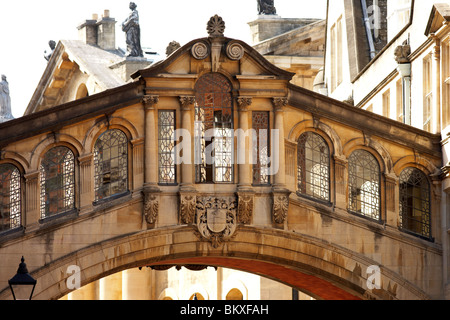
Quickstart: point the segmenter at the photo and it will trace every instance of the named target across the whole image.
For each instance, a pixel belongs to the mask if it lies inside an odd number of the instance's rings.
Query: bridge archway
[[[368,258],[311,237],[279,230],[270,230],[254,227],[240,226],[234,238],[215,250],[208,242],[200,242],[190,226],[178,226],[161,229],[144,231],[112,239],[69,254],[62,258],[52,262],[32,273],[38,281],[35,291],[34,299],[41,300],[59,299],[71,291],[67,286],[67,280],[72,274],[67,273],[68,267],[74,265],[80,267],[81,287],[113,273],[136,267],[163,265],[197,264],[229,268],[252,273],[272,279],[298,289],[317,299],[335,300],[363,299],[368,298],[366,269],[373,264]],[[381,298],[389,298],[393,288],[400,286],[411,295],[422,298],[424,294],[391,271],[382,269],[381,288],[371,294]],[[9,291],[5,290],[0,294],[0,299],[8,299]]]

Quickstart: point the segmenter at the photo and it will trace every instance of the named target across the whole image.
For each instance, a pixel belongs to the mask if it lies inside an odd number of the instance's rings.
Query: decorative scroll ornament
[[[193,57],[198,60],[202,60],[207,58],[209,56],[210,52],[209,46],[206,43],[202,42],[197,42],[192,46],[191,51]]]
[[[238,222],[243,224],[247,224],[251,223],[251,221],[253,214],[253,195],[243,194],[238,194]]]
[[[207,31],[211,38],[212,37],[223,37],[224,35],[225,27],[225,23],[221,17],[216,14],[215,16],[211,17],[207,24]]]
[[[192,195],[181,195],[180,198],[181,198],[180,209],[180,218],[182,223],[186,224],[190,224],[194,223],[195,216],[196,210],[196,196]]]
[[[159,203],[157,198],[155,195],[148,193],[145,194],[144,203],[144,215],[146,220],[148,224],[153,224],[155,223],[158,216],[159,208]]]
[[[245,51],[242,45],[236,42],[236,41],[233,41],[229,42],[226,48],[226,53],[229,59],[234,60],[239,60],[243,58]]]
[[[213,248],[217,248],[224,242],[232,238],[235,232],[237,226],[236,211],[236,201],[234,197],[230,198],[202,197],[197,199],[197,235],[210,242]]]
[[[288,195],[278,194],[274,194],[273,199],[273,219],[275,223],[280,224],[284,223],[286,219],[288,211],[289,205],[289,197]]]

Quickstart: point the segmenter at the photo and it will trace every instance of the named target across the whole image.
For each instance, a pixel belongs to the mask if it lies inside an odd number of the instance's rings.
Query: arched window
[[[233,110],[232,97],[231,93],[232,89],[230,82],[222,75],[218,73],[210,73],[202,76],[197,82],[195,86],[196,95],[195,118],[195,154],[196,182],[201,183],[208,182],[229,183],[233,182],[234,133],[233,132]]]
[[[10,164],[0,165],[0,232],[17,228],[21,226],[21,178],[19,170],[14,166]]]
[[[45,154],[40,166],[40,205],[41,219],[47,218],[57,214],[66,212],[75,208],[75,160],[73,152],[68,147],[56,147],[51,149]]]
[[[329,178],[330,154],[328,146],[323,138],[318,134],[311,132],[305,132],[300,137],[298,141],[298,192],[301,194],[313,197],[321,200],[330,201],[330,180]]]
[[[431,238],[430,198],[430,187],[428,179],[423,172],[415,168],[406,168],[400,175],[399,179],[400,199],[399,213],[400,215],[400,225],[401,229],[408,231],[426,238]]]
[[[350,211],[375,220],[380,220],[380,170],[379,165],[375,157],[367,151],[361,150],[356,150],[350,155],[348,163],[349,185],[349,207]]]
[[[115,129],[107,131],[100,136],[96,142],[94,149],[95,183],[95,201],[99,201],[109,197],[122,194],[128,191],[128,140],[126,135],[122,131]]]

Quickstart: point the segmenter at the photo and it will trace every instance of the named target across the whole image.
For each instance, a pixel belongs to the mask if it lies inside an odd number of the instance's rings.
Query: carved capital
[[[275,111],[283,111],[283,108],[287,105],[288,101],[288,98],[286,97],[276,97],[272,99],[272,101]]]
[[[155,95],[145,95],[142,99],[142,101],[146,109],[153,109],[155,105],[159,102],[159,96]]]
[[[242,112],[248,111],[248,107],[252,104],[252,98],[250,97],[239,97],[237,98],[237,102],[239,109],[239,111],[244,111]]]
[[[180,96],[179,99],[182,110],[187,111],[189,111],[194,104],[195,104],[195,96]]]

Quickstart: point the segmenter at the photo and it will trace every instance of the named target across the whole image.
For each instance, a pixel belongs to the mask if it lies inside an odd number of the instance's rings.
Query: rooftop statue
[[[9,93],[9,85],[4,74],[1,77],[2,81],[0,83],[0,123],[13,119],[14,119],[11,112],[11,101]]]
[[[143,51],[141,47],[140,40],[140,34],[139,15],[137,9],[136,11],[137,6],[134,2],[130,2],[129,7],[131,11],[128,17],[122,24],[122,29],[126,34],[127,53],[126,56],[129,57],[143,57]]]
[[[264,14],[265,15],[276,15],[276,9],[274,5],[274,0],[257,0],[258,6],[258,14],[260,15]]]
[[[51,52],[47,53],[47,51],[44,51],[44,58],[48,61],[49,61],[54,51],[56,46],[56,42],[52,40],[50,40],[49,43],[48,43],[51,50]]]

